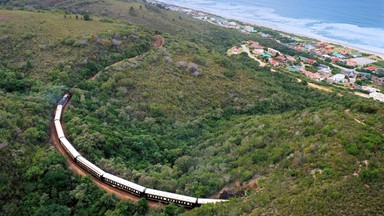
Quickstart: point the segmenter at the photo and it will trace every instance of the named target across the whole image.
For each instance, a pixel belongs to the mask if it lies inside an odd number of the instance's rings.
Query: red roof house
[[[317,61],[316,60],[308,58],[307,57],[306,62],[310,64],[313,64]]]
[[[368,66],[370,67],[366,67],[365,70],[368,70],[373,71],[377,70],[377,67],[373,66]]]
[[[280,55],[276,57],[278,60],[285,61],[286,59],[286,57],[282,55]]]

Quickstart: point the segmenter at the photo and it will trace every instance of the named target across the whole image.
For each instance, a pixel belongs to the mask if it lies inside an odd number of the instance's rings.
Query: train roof
[[[54,122],[57,133],[59,139],[65,137],[65,135],[62,127],[60,121],[56,121]]]
[[[85,158],[81,156],[80,155],[77,159],[77,161],[80,161],[81,162],[99,174],[100,176],[105,174],[105,172],[94,164],[89,161]]]
[[[107,173],[105,173],[103,177],[114,181],[116,182],[124,185],[139,191],[143,193],[146,188],[142,186],[132,182],[126,180],[111,174]]]
[[[60,139],[61,142],[70,153],[75,158],[82,155],[80,155],[80,154],[72,145],[65,137],[61,138]]]
[[[60,120],[62,111],[62,105],[58,105],[55,112],[55,116],[54,119],[55,121]]]
[[[177,200],[193,203],[196,203],[197,199],[198,198],[183,195],[167,192],[153,189],[147,188],[145,191],[146,194],[155,195]]]
[[[228,201],[229,200],[217,199],[212,199],[202,198],[198,198],[198,199],[197,203],[200,204],[215,203]]]

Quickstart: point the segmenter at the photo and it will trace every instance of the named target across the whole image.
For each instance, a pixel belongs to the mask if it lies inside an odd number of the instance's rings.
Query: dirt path
[[[353,117],[350,112],[350,109],[346,109],[344,112],[349,116],[351,117],[358,123],[366,126],[366,124],[365,123],[361,121],[356,118]]]
[[[319,89],[327,92],[331,92],[333,91],[329,89],[319,85],[317,85],[313,83],[308,83],[308,85],[309,87]]]
[[[242,44],[244,45],[241,45],[242,48],[244,52],[246,52],[250,58],[254,59],[255,61],[259,62],[260,67],[262,67],[266,66],[266,63],[263,62],[257,58],[252,54],[251,53],[249,49],[246,45]]]
[[[65,156],[67,163],[69,169],[75,173],[81,176],[84,176],[89,175],[85,170],[77,165],[67,154],[61,145],[57,136],[56,130],[54,126],[52,126],[51,133],[51,138],[52,142],[59,151],[60,152]],[[101,189],[105,191],[109,194],[114,194],[120,199],[133,201],[137,202],[136,201],[140,200],[140,197],[138,197],[118,189],[111,186],[103,182],[92,176],[92,181]],[[148,200],[147,199],[148,205],[152,208],[163,208],[167,205],[164,204]],[[64,121],[63,123],[63,120],[61,121],[64,132],[66,131]],[[65,111],[69,103],[69,101],[66,107],[64,107],[63,112]]]
[[[369,98],[369,96],[370,95],[366,94],[359,92],[354,92],[355,95],[366,98]]]

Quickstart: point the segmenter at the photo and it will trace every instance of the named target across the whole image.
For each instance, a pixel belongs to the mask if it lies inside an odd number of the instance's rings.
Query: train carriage
[[[104,171],[86,159],[84,157],[80,156],[76,158],[76,160],[77,164],[83,168],[87,171],[92,175],[99,179],[103,179],[102,178],[105,173]]]
[[[57,133],[57,135],[59,139],[64,138],[65,138],[65,135],[62,127],[60,121],[55,121],[54,124],[55,124],[55,128]]]
[[[60,121],[62,112],[62,105],[58,105],[56,109],[55,114],[54,121]]]
[[[64,149],[75,162],[76,160],[76,158],[82,155],[80,155],[80,154],[72,145],[65,137],[61,138],[60,137],[60,142]]]
[[[105,173],[103,176],[103,181],[113,186],[121,189],[132,194],[140,196],[143,196],[146,188],[142,186],[126,180],[108,173]]]
[[[199,205],[211,203],[215,203],[228,201],[229,200],[217,199],[212,199],[202,198],[198,198],[197,203]]]
[[[192,207],[196,206],[197,200],[197,198],[178,194],[163,191],[152,189],[147,188],[145,191],[145,195],[147,199],[152,200],[153,200],[165,203],[170,203],[172,202],[179,205],[183,205],[188,207]]]

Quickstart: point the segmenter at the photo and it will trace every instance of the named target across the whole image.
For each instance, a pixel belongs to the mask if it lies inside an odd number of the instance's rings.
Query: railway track
[[[99,187],[103,189],[108,193],[113,194],[122,199],[126,199],[136,201],[143,197],[147,199],[150,207],[161,208],[166,204],[171,203],[188,208],[192,208],[209,203],[217,203],[226,201],[228,200],[217,199],[197,198],[158,190],[144,187],[133,182],[128,181],[104,171],[88,160],[79,153],[67,139],[65,135],[65,126],[61,116],[67,108],[70,101],[71,95],[67,93],[63,97],[56,109],[53,124],[54,122],[54,127],[52,129],[52,138],[53,142],[58,149],[66,157],[70,169],[76,173],[83,176],[88,175],[92,175],[92,181]]]

